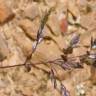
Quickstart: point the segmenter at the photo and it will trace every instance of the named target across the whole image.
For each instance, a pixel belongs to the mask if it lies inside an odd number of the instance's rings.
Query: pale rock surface
[[[0,61],[1,61],[5,58],[7,58],[10,52],[7,45],[7,41],[5,40],[1,34],[0,32]]]
[[[8,6],[1,0],[0,3],[0,24],[2,24],[10,20],[14,17],[14,14],[9,6]]]
[[[38,15],[39,17],[39,11],[38,4],[37,3],[33,3],[29,5],[24,11],[22,15],[23,16],[32,20],[35,19]]]
[[[26,37],[24,33],[20,32],[14,32],[13,35],[13,37],[16,42],[17,46],[21,46],[20,47],[24,53],[25,56],[29,56],[31,54],[32,50],[32,42]]]

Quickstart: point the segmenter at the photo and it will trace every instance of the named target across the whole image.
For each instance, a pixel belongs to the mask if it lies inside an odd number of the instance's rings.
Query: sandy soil
[[[54,10],[52,11],[44,28],[43,32],[44,36],[49,38],[51,39],[46,39],[46,38],[39,44],[33,56],[34,57],[30,59],[31,63],[34,62],[34,63],[42,61],[44,62],[49,60],[53,60],[59,57],[63,54],[62,49],[66,47],[68,44],[70,40],[73,35],[72,33],[80,34],[80,40],[79,44],[81,47],[74,48],[74,50],[72,56],[76,56],[80,55],[85,54],[86,50],[90,50],[87,48],[81,46],[89,46],[91,37],[92,35],[95,39],[96,37],[96,0],[0,0],[0,92],[0,96],[61,96],[60,92],[54,88],[52,83],[48,72],[50,71],[50,64],[43,63],[39,65],[32,66],[30,72],[27,72],[26,67],[24,66],[19,66],[11,68],[1,68],[1,67],[8,66],[12,66],[20,64],[23,64],[26,60],[26,58],[30,55],[32,51],[32,47],[36,39],[36,37],[40,24],[40,22],[42,18],[50,8],[55,6]],[[91,66],[84,64],[84,68],[82,69],[63,70],[60,66],[56,65],[51,65],[55,68],[56,72],[56,78],[61,81],[69,92],[71,96],[96,96],[96,70],[95,68],[93,73]],[[60,87],[60,83],[61,82],[57,81],[58,90]],[[76,26],[73,24],[78,23],[82,25],[83,26]],[[70,24],[67,21],[73,22]],[[66,34],[70,34],[71,35],[66,35]]]

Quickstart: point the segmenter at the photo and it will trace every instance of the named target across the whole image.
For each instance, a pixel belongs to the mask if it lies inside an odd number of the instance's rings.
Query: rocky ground
[[[79,45],[86,45],[86,46],[90,45],[90,42],[91,36],[96,37],[96,0],[0,0],[0,92],[0,96],[61,96],[60,92],[59,91],[54,89],[52,83],[48,74],[47,74],[50,70],[50,68],[45,64],[36,65],[35,67],[31,67],[30,73],[29,71],[28,73],[26,69],[24,66],[20,66],[11,68],[1,68],[1,67],[8,66],[12,66],[20,64],[23,64],[26,60],[26,58],[30,55],[32,51],[32,47],[36,39],[36,37],[40,24],[40,22],[42,18],[51,7],[54,7],[54,9],[51,13],[48,19],[47,23],[44,28],[43,33],[45,37],[49,37],[47,39],[45,38],[38,46],[38,47],[31,60],[31,62],[37,62],[51,60],[58,58],[62,53],[62,49],[66,47],[71,38],[73,34],[71,33],[75,33],[80,34],[80,40]],[[70,96],[96,96],[96,85],[95,87],[96,79],[96,72],[91,71],[91,67],[85,64],[83,69],[65,70],[61,68],[58,66],[54,66],[55,69],[57,73],[56,72],[56,77],[65,85],[66,89],[70,92]],[[72,56],[76,56],[80,55],[85,54],[87,48],[83,47],[79,47],[74,49]],[[76,21],[78,23],[83,26],[80,26],[74,25]],[[68,24],[67,20],[68,20],[73,24]],[[59,80],[58,83],[58,88],[59,86]],[[94,74],[91,73],[93,72]]]

